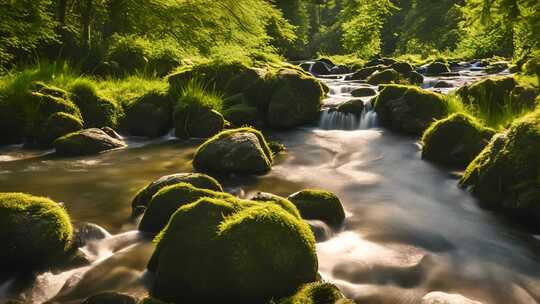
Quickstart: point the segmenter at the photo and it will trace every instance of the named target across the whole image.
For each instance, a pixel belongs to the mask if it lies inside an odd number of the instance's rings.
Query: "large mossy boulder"
[[[375,99],[375,103],[374,107],[379,119],[379,122],[384,126],[400,132],[417,135],[421,135],[433,122],[446,116],[448,112],[448,105],[443,95],[424,90],[413,86],[395,85],[386,85],[381,87],[380,95]]]
[[[150,292],[153,297],[166,302],[184,303],[188,302],[207,303],[219,302],[234,303],[263,303],[273,298],[280,298],[290,295],[302,285],[316,280],[318,265],[313,234],[307,224],[291,215],[278,206],[257,204],[248,207],[234,200],[220,200],[204,198],[194,203],[183,206],[174,213],[168,225],[157,238],[157,246],[148,266],[149,271],[154,273],[155,280]]]
[[[280,129],[294,127],[309,123],[317,120],[321,107],[321,100],[325,94],[323,88],[319,82],[314,78],[297,70],[291,69],[282,69],[277,74],[274,79],[270,81],[273,87],[273,91],[268,105],[267,116],[267,121],[270,127]]]
[[[215,135],[223,130],[225,125],[225,120],[222,114],[210,108],[197,105],[187,105],[183,104],[178,106],[174,114],[174,120],[175,136],[179,138],[208,138]]]
[[[0,266],[3,271],[18,271],[31,270],[37,267],[50,266],[66,255],[71,246],[73,235],[73,229],[67,212],[58,204],[50,199],[21,193],[0,193],[0,240],[2,244],[2,250],[0,250]]]
[[[302,218],[312,220],[320,220],[331,226],[340,226],[345,219],[345,212],[342,204],[339,198],[334,194],[328,191],[313,189],[306,189],[290,195],[288,198],[299,210]]]
[[[233,173],[242,174],[264,174],[271,170],[273,158],[272,153],[262,133],[252,128],[242,128],[224,131],[209,139],[199,147],[194,156],[193,165],[197,170],[204,172],[213,172],[223,174],[229,174]]]
[[[367,82],[372,85],[388,84],[397,82],[399,79],[399,73],[393,69],[388,69],[378,72],[376,72],[367,78]]]
[[[285,198],[271,193],[263,192],[257,192],[254,196],[249,199],[257,202],[263,202],[276,204],[292,215],[299,219],[302,218],[298,209],[292,202]]]
[[[105,151],[124,147],[127,145],[121,139],[115,138],[100,129],[92,128],[68,134],[55,140],[53,144],[57,154],[65,156],[75,156],[96,154]]]
[[[336,286],[330,283],[318,282],[312,282],[304,285],[297,290],[295,294],[287,298],[282,299],[277,303],[282,304],[321,304],[325,303],[338,304],[353,304],[354,301],[347,299]]]
[[[79,81],[72,86],[70,90],[74,103],[79,107],[84,121],[84,128],[96,128],[107,127],[116,128],[118,125],[120,113],[120,108],[116,103],[116,102],[99,94],[94,84],[90,82],[83,81]]]
[[[538,182],[540,178],[540,161],[538,157],[540,150],[540,112],[538,110],[514,122],[510,128],[505,132],[494,136],[488,146],[470,163],[460,181],[460,185],[468,188],[487,206],[505,211],[506,213],[519,215],[533,220],[537,229],[540,218],[540,186]]]
[[[127,106],[125,112],[125,117],[122,124],[122,128],[132,135],[148,137],[158,137],[167,134],[173,126],[173,106],[170,97],[164,92],[156,90],[152,90],[141,96],[136,99]]]
[[[146,210],[139,225],[139,230],[145,232],[155,234],[159,232],[165,227],[173,213],[182,206],[195,202],[203,197],[225,199],[234,197],[223,192],[218,192],[210,190],[197,188],[190,184],[186,183],[178,183],[173,185],[167,186],[158,191],[151,199],[147,206]]]
[[[451,72],[451,71],[448,65],[444,63],[440,62],[433,62],[426,67],[426,74],[432,76],[437,76],[442,74]]]
[[[466,114],[458,113],[441,120],[437,121],[430,126],[423,135],[422,140],[422,158],[436,162],[449,165],[465,166],[471,162],[485,147],[496,131],[485,127],[476,119]]]
[[[142,207],[146,207],[149,203],[154,195],[166,186],[182,183],[190,184],[197,188],[210,190],[219,192],[223,192],[223,189],[220,183],[212,177],[205,174],[197,173],[179,173],[163,176],[144,187],[139,190],[132,202],[133,213],[135,213],[136,209]]]
[[[61,112],[59,112],[51,115],[48,119],[38,139],[38,143],[42,146],[50,146],[58,138],[70,133],[78,131],[83,129],[83,122],[80,118],[70,114]]]

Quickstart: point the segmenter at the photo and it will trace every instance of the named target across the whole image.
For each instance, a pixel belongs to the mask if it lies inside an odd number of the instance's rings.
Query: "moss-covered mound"
[[[83,129],[83,123],[81,119],[73,115],[67,113],[59,112],[53,114],[49,117],[41,134],[38,140],[39,144],[43,146],[49,146],[58,138],[64,135]]]
[[[243,174],[264,174],[271,170],[273,158],[272,153],[262,133],[252,128],[242,128],[224,131],[209,139],[199,147],[194,156],[193,165],[197,170],[204,172],[212,172],[226,174],[234,173]]]
[[[317,273],[317,261],[314,237],[306,224],[275,205],[255,205],[247,208],[240,202],[233,200],[220,200],[204,198],[195,203],[183,206],[174,213],[168,225],[157,238],[157,246],[147,268],[155,274],[155,281],[150,293],[153,297],[168,302],[192,302],[263,303],[271,298],[279,298],[291,294],[301,285],[315,280]]]
[[[137,215],[136,209],[142,207],[146,207],[154,195],[164,187],[181,183],[187,183],[192,185],[197,188],[210,190],[219,192],[223,192],[223,188],[217,180],[205,174],[195,173],[177,173],[179,174],[174,174],[163,176],[144,187],[139,190],[132,202],[132,206],[134,215]]]
[[[440,75],[444,73],[447,73],[451,72],[451,71],[448,65],[444,63],[440,62],[435,62],[428,65],[426,71],[427,75],[435,76]]]
[[[388,68],[388,66],[382,65],[378,65],[376,66],[372,66],[363,68],[359,70],[352,74],[349,78],[349,80],[364,80],[374,73],[380,71],[384,70]]]
[[[98,128],[107,126],[115,129],[118,125],[120,113],[120,107],[111,99],[101,96],[97,91],[94,84],[86,81],[79,81],[72,86],[70,90],[71,91],[73,100],[80,110],[85,124],[83,125],[87,128]]]
[[[292,215],[299,219],[302,218],[298,209],[292,202],[285,198],[271,193],[263,192],[259,192],[249,200],[259,202],[263,202],[276,204]]]
[[[49,265],[65,254],[70,248],[73,236],[73,229],[68,214],[60,205],[49,199],[20,193],[0,193],[0,240],[2,244],[2,250],[0,250],[0,267],[4,270],[20,271]]]
[[[418,135],[421,135],[433,121],[440,119],[446,116],[448,112],[448,105],[443,95],[420,89],[412,86],[396,85],[386,85],[381,87],[381,92],[375,100],[375,110],[382,125],[401,132]]]
[[[333,304],[339,303],[340,304],[350,304],[354,303],[354,301],[346,299],[339,289],[334,285],[330,283],[316,282],[312,282],[304,285],[297,290],[295,294],[287,298],[283,299],[278,302],[280,304],[324,304],[328,303]]]
[[[540,161],[538,157],[540,150],[540,112],[538,110],[518,120],[505,132],[494,136],[488,146],[470,163],[460,181],[461,186],[467,187],[488,206],[501,209],[511,213],[515,213],[533,219],[537,224],[540,219],[540,186],[538,182],[540,178]]]
[[[126,145],[122,140],[112,137],[101,129],[92,128],[68,134],[55,140],[53,144],[57,154],[67,156],[74,156],[95,154],[100,152],[125,147]]]
[[[208,138],[222,131],[225,125],[225,120],[222,114],[212,109],[196,105],[187,105],[183,104],[177,107],[174,114],[174,118],[175,136],[181,138]]]
[[[422,158],[437,162],[444,164],[453,165],[464,166],[470,163],[482,150],[488,143],[491,137],[495,134],[494,130],[485,127],[474,118],[466,114],[458,113],[441,120],[435,122],[427,129],[422,138]]]
[[[342,224],[345,218],[345,212],[339,198],[334,194],[327,191],[310,189],[306,189],[293,194],[287,198],[297,207],[300,212],[301,216],[305,219],[320,220],[332,226],[338,226]]]
[[[241,103],[232,106],[223,111],[223,115],[225,119],[237,127],[248,126],[255,126],[253,127],[261,126],[263,120],[257,107],[245,103]]]
[[[156,234],[164,228],[168,222],[172,214],[180,207],[195,202],[203,197],[224,199],[229,198],[233,198],[233,196],[222,192],[218,192],[210,190],[197,188],[190,184],[186,183],[178,183],[173,185],[167,186],[158,191],[151,199],[139,225],[139,230],[145,232]]]
[[[367,78],[367,82],[372,85],[387,84],[394,83],[398,81],[399,79],[399,73],[396,71],[392,69],[388,69],[378,72],[376,72]]]
[[[125,117],[122,124],[122,128],[132,135],[148,137],[157,137],[165,135],[172,128],[173,110],[172,102],[166,93],[158,91],[150,91],[136,99],[126,107],[125,113]]]
[[[364,102],[361,100],[350,100],[342,104],[337,107],[337,111],[344,113],[347,113],[357,115],[361,115],[364,110],[365,106]]]
[[[354,97],[364,97],[376,95],[378,93],[372,88],[366,87],[362,87],[352,91],[351,94]]]

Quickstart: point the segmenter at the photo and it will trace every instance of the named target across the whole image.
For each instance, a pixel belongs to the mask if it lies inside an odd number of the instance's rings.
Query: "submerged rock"
[[[264,174],[271,170],[273,158],[272,153],[262,133],[252,128],[242,128],[224,131],[211,138],[202,144],[195,153],[193,164],[196,169],[203,172],[212,172],[224,174],[236,173],[241,174]]]
[[[138,299],[129,295],[121,293],[115,292],[103,292],[92,296],[85,300],[82,304],[138,304]]]
[[[184,206],[175,212],[165,230],[158,236],[156,249],[148,265],[149,271],[155,274],[155,281],[150,292],[153,297],[166,302],[187,303],[191,302],[204,303],[222,302],[229,303],[264,303],[272,298],[280,298],[291,294],[303,284],[314,281],[317,276],[317,257],[315,251],[315,240],[307,224],[286,212],[278,206],[257,204],[247,207],[241,202],[234,200],[219,200],[204,198],[195,203]]]
[[[67,156],[73,156],[94,154],[109,150],[125,147],[127,145],[121,140],[119,140],[110,136],[101,129],[93,128],[69,134],[57,139],[53,144],[57,154]]]
[[[460,186],[469,187],[473,194],[477,196],[486,206],[501,210],[511,215],[517,215],[532,220],[537,229],[540,218],[540,187],[538,183],[540,177],[538,156],[540,152],[540,111],[535,111],[516,121],[512,125],[507,131],[494,136],[488,146],[470,163],[460,181]]]
[[[379,95],[375,100],[374,108],[382,125],[401,132],[418,135],[421,135],[433,121],[440,119],[447,115],[448,111],[448,106],[446,100],[442,95],[411,86],[397,85],[386,85],[381,87],[381,91]]]
[[[339,198],[334,194],[330,192],[321,190],[306,189],[290,195],[288,198],[299,210],[302,218],[312,220],[320,220],[334,227],[342,224],[345,219],[345,212]]]
[[[140,210],[136,211],[141,207],[146,208],[154,195],[164,188],[164,187],[176,184],[185,183],[190,184],[197,188],[210,190],[219,192],[223,192],[223,189],[220,183],[212,177],[205,174],[197,173],[179,173],[163,176],[139,190],[132,202],[132,205],[134,216],[140,214]]]
[[[450,294],[442,292],[430,292],[422,298],[421,304],[483,304],[480,302],[474,301],[463,296],[458,294]]]
[[[459,113],[438,121],[434,123],[427,129],[422,138],[422,158],[445,164],[464,166],[470,163],[482,150],[488,143],[491,138],[495,133],[494,130],[487,128],[482,125],[474,118],[465,114]]]
[[[0,193],[0,241],[2,245],[0,252],[0,267],[6,271],[11,270],[19,272],[53,264],[66,255],[72,244],[73,236],[73,229],[67,212],[57,203],[47,198],[20,193]]]

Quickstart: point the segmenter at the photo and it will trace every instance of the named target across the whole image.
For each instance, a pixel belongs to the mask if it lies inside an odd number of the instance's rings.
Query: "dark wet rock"
[[[364,110],[365,106],[363,101],[361,100],[350,100],[338,106],[336,110],[343,113],[347,113],[357,115],[361,115]]]
[[[434,86],[434,88],[451,88],[455,86],[451,83],[446,81],[440,80],[442,81],[438,81]]]
[[[2,246],[0,253],[0,268],[7,273],[10,270],[15,270],[20,273],[26,270],[32,270],[42,266],[47,267],[63,258],[71,247],[73,236],[73,230],[69,216],[62,206],[47,198],[18,193],[0,193],[0,239]]]
[[[205,174],[197,173],[178,173],[161,177],[139,190],[132,202],[132,207],[135,215],[138,215],[138,212],[135,212],[135,208],[139,206],[146,207],[154,195],[164,187],[181,183],[187,183],[192,185],[197,188],[210,190],[219,192],[223,192],[223,188],[217,180]]]
[[[164,92],[158,91],[151,91],[139,97],[126,107],[126,114],[121,126],[127,133],[138,136],[151,137],[158,137],[167,134],[172,127],[172,121],[173,111],[172,102],[168,95]]]
[[[156,249],[148,265],[148,270],[155,275],[155,281],[149,292],[153,297],[167,302],[186,303],[264,303],[272,298],[277,299],[291,294],[305,283],[316,281],[317,275],[317,262],[314,237],[307,224],[275,205],[237,200],[220,200],[204,198],[193,204],[182,207],[175,212],[166,228],[158,239]]]
[[[71,133],[56,140],[53,145],[58,155],[70,156],[87,155],[94,154],[109,150],[125,147],[127,145],[121,140],[119,140],[110,136],[101,129],[93,128]]]
[[[313,65],[312,64],[311,71],[309,71],[315,75],[326,75],[331,74],[330,70],[332,67],[325,63],[320,61],[316,61]]]
[[[392,69],[388,69],[378,72],[376,72],[367,78],[367,83],[371,84],[372,85],[387,84],[397,82],[399,78],[399,73]]]
[[[309,72],[311,68],[312,64],[313,63],[309,63],[305,62],[306,63],[303,63],[299,65],[304,71]]]
[[[91,257],[85,252],[79,248],[66,257],[62,259],[62,261],[57,265],[55,265],[54,270],[55,272],[60,271],[60,272],[78,268],[83,267],[90,265],[93,261]]]
[[[235,126],[239,127],[247,125],[256,127],[263,125],[263,118],[259,111],[257,107],[249,105],[245,103],[240,103],[227,108],[223,112],[224,118]]]
[[[427,294],[422,298],[421,304],[482,304],[481,302],[475,301],[458,294],[450,294],[442,292],[431,292]]]
[[[485,206],[502,211],[508,215],[517,215],[524,219],[530,219],[536,229],[540,218],[540,187],[538,183],[540,176],[538,169],[538,156],[540,152],[540,111],[535,111],[516,121],[512,125],[507,131],[494,136],[488,146],[470,163],[460,181],[461,187],[467,187],[483,202]]]
[[[446,73],[442,73],[439,75],[437,76],[444,77],[458,77],[462,75],[458,72],[444,72]]]
[[[324,58],[320,58],[316,60],[316,62],[320,62],[324,63],[329,66],[332,67],[336,65],[334,63],[331,59],[327,58],[322,57]]]
[[[399,73],[405,75],[409,75],[409,73],[413,72],[414,69],[411,64],[410,64],[406,62],[398,62],[392,65],[389,67],[395,70]]]
[[[495,74],[500,73],[508,69],[509,67],[508,63],[506,62],[498,62],[488,65],[485,69],[486,73],[491,74]]]
[[[454,114],[446,118],[433,123],[425,132],[422,139],[422,158],[441,163],[451,165],[465,166],[471,162],[485,147],[496,131],[485,127],[476,119],[465,114],[459,114]]]
[[[426,74],[428,75],[435,76],[442,75],[440,74],[451,72],[451,71],[447,64],[440,62],[436,62],[429,64],[427,67]]]
[[[390,66],[398,62],[394,59],[390,58],[375,58],[366,63],[365,66],[368,67],[380,65]]]
[[[388,66],[380,65],[376,65],[378,66],[366,67],[361,69],[352,74],[348,79],[349,80],[364,80],[366,79],[374,73],[380,71],[387,69],[388,69]]]
[[[318,220],[306,220],[309,225],[314,235],[317,242],[323,242],[330,239],[333,234],[332,229],[327,224],[322,221]]]
[[[212,109],[195,105],[179,106],[175,111],[174,118],[175,136],[181,138],[188,138],[192,137],[197,138],[208,138],[222,131],[225,125],[225,120],[222,114]]]
[[[104,292],[92,296],[84,301],[83,304],[137,304],[138,299],[129,295],[116,292]]]
[[[417,72],[414,71],[410,73],[409,74],[407,78],[410,84],[416,85],[423,84],[424,80],[424,76],[421,74]]]
[[[195,153],[193,164],[196,169],[203,172],[212,172],[224,174],[236,173],[239,174],[264,174],[271,170],[273,158],[272,153],[263,135],[258,131],[251,128],[243,128],[224,131],[202,144]]]
[[[96,240],[101,240],[107,238],[111,236],[105,229],[95,224],[91,223],[87,223],[83,222],[84,223],[78,223],[75,225],[74,236],[75,234],[74,243],[74,247],[83,247],[88,244],[88,242]]]
[[[290,195],[288,198],[299,210],[302,218],[312,220],[320,220],[334,227],[342,224],[345,219],[345,212],[339,198],[334,194],[330,192],[322,190],[306,189]]]
[[[342,65],[339,65],[335,66],[330,69],[330,73],[333,74],[346,74],[351,73],[351,71],[349,67]]]
[[[352,91],[351,94],[354,97],[362,97],[373,96],[377,94],[376,90],[372,88],[366,87],[362,87]]]
[[[111,137],[116,139],[119,140],[123,140],[123,137],[116,132],[116,131],[109,127],[102,127],[101,130]]]
[[[401,132],[410,134],[421,135],[429,126],[434,121],[442,118],[446,116],[448,112],[448,106],[444,96],[439,94],[417,88],[418,87],[399,85],[385,85],[380,88],[381,90],[379,95],[375,100],[374,108],[378,115],[379,120],[382,125]]]

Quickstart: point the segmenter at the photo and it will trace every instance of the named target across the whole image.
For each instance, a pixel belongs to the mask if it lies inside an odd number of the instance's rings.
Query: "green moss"
[[[399,76],[398,72],[392,69],[388,69],[378,72],[376,72],[367,78],[367,82],[372,85],[387,84],[396,82],[399,80]]]
[[[366,67],[361,69],[352,74],[350,78],[352,80],[364,80],[366,79],[374,73],[377,72],[384,70],[388,68],[388,66],[382,65],[378,65],[376,66]]]
[[[536,221],[540,220],[540,187],[538,183],[540,163],[537,158],[540,152],[540,112],[538,110],[514,122],[507,132],[496,135],[485,149],[475,159],[467,168],[460,182],[460,186],[470,187],[473,193],[488,206],[524,216]]]
[[[273,203],[279,206],[292,215],[297,218],[300,219],[302,218],[299,211],[295,205],[292,202],[285,198],[271,193],[259,192],[258,194],[250,199],[253,201],[262,202]]]
[[[244,104],[238,104],[230,107],[223,111],[223,114],[226,120],[230,122],[234,125],[238,127],[249,125],[247,126],[254,126],[261,125],[262,119],[258,109],[256,107],[248,105],[243,103]]]
[[[197,188],[190,184],[186,183],[178,183],[173,185],[167,186],[158,191],[151,199],[139,225],[139,230],[145,232],[156,234],[164,228],[168,222],[171,215],[180,207],[194,202],[204,197],[225,199],[228,198],[233,198],[233,196],[222,192],[218,192],[210,190]]]
[[[193,161],[193,165],[197,170],[223,173],[263,174],[270,170],[273,159],[272,153],[262,133],[252,128],[247,127],[223,131],[204,142],[197,150]],[[239,141],[233,140],[238,136],[242,136],[246,134],[254,134],[257,140],[256,144],[250,140],[251,144],[245,144],[249,140],[244,137]]]
[[[192,137],[199,138],[207,138],[217,134],[225,128],[225,120],[222,114],[210,108],[199,106],[195,104],[185,102],[186,97],[180,99],[180,104],[176,109],[174,115],[174,124],[176,137],[183,138],[188,138]]]
[[[539,79],[540,77],[540,50],[539,50],[532,53],[529,60],[524,64],[523,69],[525,74],[530,75],[536,75]]]
[[[77,81],[71,85],[70,89],[75,103],[79,108],[84,119],[86,129],[87,128],[98,127],[108,127],[115,128],[118,126],[120,111],[120,107],[112,100],[104,97],[99,94],[94,83],[85,79]]]
[[[217,180],[212,177],[205,174],[195,173],[177,173],[179,174],[166,175],[152,182],[139,190],[132,202],[132,207],[134,210],[134,214],[136,208],[141,206],[145,208],[155,194],[164,187],[180,183],[187,183],[192,185],[197,188],[210,190],[219,192],[223,192],[223,188]]]
[[[126,107],[124,120],[122,121],[121,128],[132,135],[150,137],[157,137],[165,135],[172,128],[173,108],[170,97],[165,93],[159,90],[152,90],[139,96],[129,104]]]
[[[66,253],[71,246],[73,231],[69,217],[65,210],[58,204],[49,199],[21,193],[0,193],[0,239],[3,248],[0,252],[0,264],[4,270],[12,269],[18,272],[35,267],[48,266]]]
[[[457,113],[446,118],[435,122],[425,131],[422,140],[422,158],[445,164],[464,166],[470,163],[482,150],[488,143],[491,137],[495,134],[494,130],[485,127],[474,118],[466,114],[461,113]]]
[[[312,282],[314,283],[309,283],[302,286],[297,290],[295,294],[287,298],[278,301],[279,304],[312,304],[333,303],[337,303],[341,300],[340,304],[353,303],[352,301],[346,299],[339,289],[334,285],[330,283],[316,282]]]
[[[288,199],[297,207],[303,219],[320,220],[332,226],[338,226],[342,224],[345,219],[345,212],[339,198],[334,194],[330,192],[322,190],[306,189],[291,195]]]
[[[42,132],[40,137],[38,138],[38,142],[42,145],[46,146],[50,146],[56,139],[67,134],[78,131],[83,129],[83,123],[81,119],[73,115],[61,112],[59,112],[51,115],[48,119]]]

